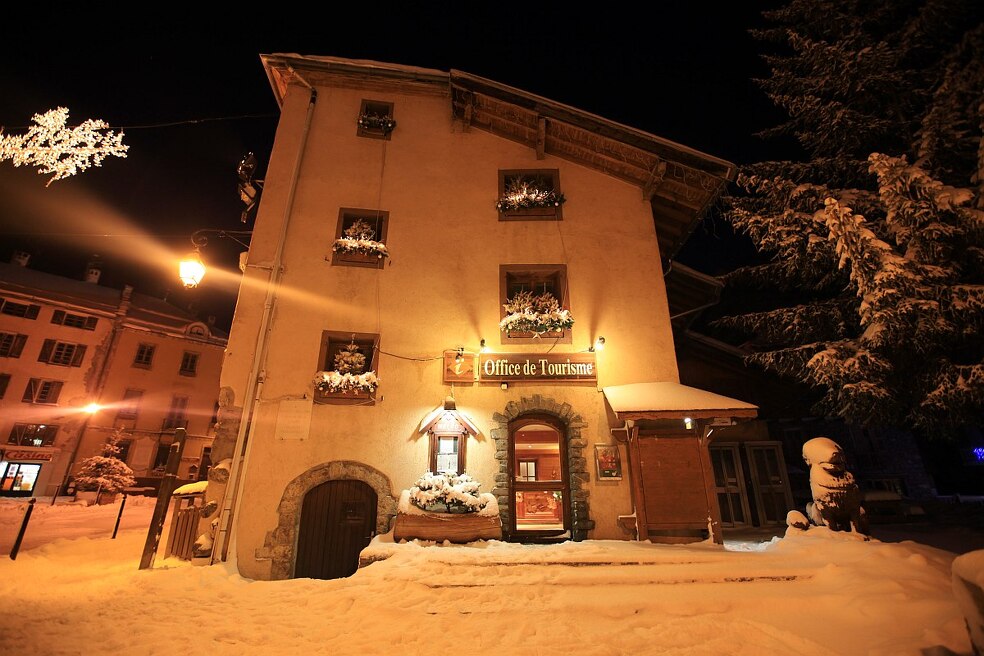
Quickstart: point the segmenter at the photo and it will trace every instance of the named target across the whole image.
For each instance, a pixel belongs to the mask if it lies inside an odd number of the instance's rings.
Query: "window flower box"
[[[378,386],[379,381],[374,371],[357,374],[351,373],[341,373],[337,371],[318,371],[313,381],[316,391],[325,396],[337,396],[345,398],[364,398],[368,399]]]
[[[527,333],[536,337],[548,337],[552,334],[560,336],[574,325],[574,320],[569,310],[561,308],[559,303],[549,291],[538,295],[526,291],[516,293],[511,300],[502,306],[507,314],[499,323],[500,330],[514,337]]]

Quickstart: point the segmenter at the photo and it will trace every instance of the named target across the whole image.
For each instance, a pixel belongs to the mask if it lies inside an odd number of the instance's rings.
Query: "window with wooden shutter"
[[[51,323],[86,330],[94,330],[98,322],[98,318],[84,315],[69,313],[63,310],[54,310]]]
[[[43,404],[57,404],[63,384],[62,381],[32,378],[29,381],[22,398],[23,402]]]
[[[71,343],[48,339],[44,341],[39,356],[38,361],[61,366],[67,366],[80,367],[82,363],[86,349],[85,345]]]
[[[143,343],[144,344],[139,344],[132,365],[134,367],[150,369],[151,368],[155,351],[155,345]]]
[[[6,300],[3,300],[0,306],[0,313],[12,316],[24,318],[32,320],[36,319],[40,309],[40,305],[18,303]]]
[[[19,358],[27,341],[27,335],[11,333],[0,333],[0,357]]]
[[[4,398],[7,389],[9,384],[10,378],[10,374],[2,373],[4,374],[0,374],[0,399]]]

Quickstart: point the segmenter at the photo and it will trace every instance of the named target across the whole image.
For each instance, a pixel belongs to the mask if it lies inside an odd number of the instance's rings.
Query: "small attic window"
[[[394,103],[362,99],[357,125],[357,136],[389,140],[392,132],[396,126],[396,122],[393,117]]]

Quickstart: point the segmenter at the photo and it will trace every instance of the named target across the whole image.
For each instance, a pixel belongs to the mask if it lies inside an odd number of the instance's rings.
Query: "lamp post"
[[[190,237],[195,250],[186,255],[179,263],[179,276],[185,288],[191,289],[197,287],[206,273],[206,268],[200,250],[208,244],[208,234],[213,234],[221,238],[229,238],[248,249],[249,245],[236,238],[236,236],[252,235],[252,231],[242,230],[235,231],[219,229],[206,228],[195,231]]]

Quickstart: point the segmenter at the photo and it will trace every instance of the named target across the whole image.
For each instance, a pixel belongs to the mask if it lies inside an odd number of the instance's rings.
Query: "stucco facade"
[[[222,373],[222,406],[214,459],[228,458],[232,474],[242,476],[238,494],[228,493],[225,467],[208,492],[224,508],[215,518],[219,535],[228,530],[241,574],[255,579],[292,577],[302,497],[317,485],[335,479],[363,480],[377,492],[377,530],[388,530],[399,495],[430,467],[430,439],[419,431],[421,420],[451,396],[480,433],[467,437],[465,471],[497,496],[507,533],[510,525],[508,449],[512,422],[534,415],[563,434],[568,497],[563,500],[574,539],[630,539],[636,536],[619,518],[634,513],[630,478],[597,481],[593,445],[618,445],[611,429],[622,426],[606,403],[603,387],[647,381],[678,381],[653,204],[638,186],[591,166],[478,129],[450,113],[447,74],[393,66],[396,75],[376,77],[371,66],[354,75],[321,70],[319,59],[308,72],[266,61],[282,103],[282,114],[261,200]],[[563,340],[546,337],[513,343],[498,327],[502,316],[502,267],[506,265],[555,266],[564,272],[565,303],[575,321]],[[478,381],[445,382],[445,353],[461,350],[471,362],[483,341],[493,354],[586,354],[599,336],[605,337],[605,349],[593,352],[597,379],[588,382]],[[380,384],[371,403],[323,404],[314,387],[314,373],[326,368],[324,342],[327,332],[376,336],[374,362]],[[554,170],[565,195],[561,220],[502,220],[495,206],[503,170]],[[333,264],[332,250],[341,209],[359,208],[386,213],[385,244],[389,255],[381,268]],[[356,120],[366,100],[390,105],[398,126],[387,139],[357,135]],[[235,461],[235,445],[240,444],[244,459]]]

